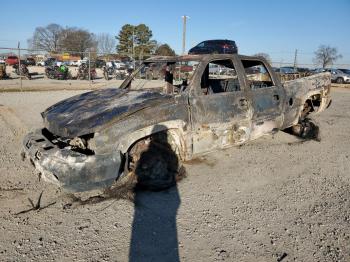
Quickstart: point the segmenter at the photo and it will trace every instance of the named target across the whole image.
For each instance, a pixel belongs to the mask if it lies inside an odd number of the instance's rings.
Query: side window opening
[[[253,60],[242,60],[242,63],[245,70],[246,76],[248,80],[248,84],[252,90],[274,86],[274,84],[270,75],[266,67],[261,61]]]
[[[203,73],[201,80],[201,88],[203,95],[207,95],[225,92],[232,92],[241,90],[237,74],[232,61],[230,60],[216,60],[210,62],[206,67]]]
[[[184,61],[163,61],[155,62],[143,63],[141,67],[131,80],[132,82],[129,83],[129,88],[133,90],[144,89],[152,89],[159,92],[167,94],[177,94],[187,90],[191,80],[197,67],[200,62],[193,60]]]

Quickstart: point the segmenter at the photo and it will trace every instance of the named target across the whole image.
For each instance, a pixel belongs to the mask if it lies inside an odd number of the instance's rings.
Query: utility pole
[[[182,15],[183,21],[183,29],[182,44],[182,53],[184,56],[186,49],[186,28],[187,18],[189,18],[188,16],[184,15],[183,17]]]
[[[89,59],[88,68],[89,72],[88,70],[89,83],[91,89],[91,83],[92,85],[91,80],[91,48],[89,48],[89,54],[88,52]]]
[[[21,57],[20,48],[20,42],[18,42],[18,70],[20,78],[20,89],[22,93],[22,86],[23,88],[22,83],[22,77],[21,64],[20,55]]]
[[[133,69],[135,70],[136,61],[134,60],[136,60],[135,55],[135,46],[134,48],[135,42],[135,29],[133,29],[132,40],[132,49],[133,65]]]
[[[296,48],[295,52],[294,63],[294,70],[296,70],[297,66],[297,55],[298,51]]]

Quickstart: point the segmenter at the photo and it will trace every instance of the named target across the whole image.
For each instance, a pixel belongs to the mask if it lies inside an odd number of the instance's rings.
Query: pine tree
[[[120,54],[132,54],[133,50],[133,35],[135,28],[134,26],[129,24],[125,24],[121,29],[118,35],[116,38],[119,42],[117,46],[117,52]]]
[[[137,58],[141,60],[148,57],[153,54],[156,46],[156,41],[151,39],[152,37],[152,32],[149,27],[144,24],[140,24],[135,26],[129,24],[125,24],[122,28],[119,33],[116,37],[119,41],[117,48],[117,52],[122,55],[128,54]]]

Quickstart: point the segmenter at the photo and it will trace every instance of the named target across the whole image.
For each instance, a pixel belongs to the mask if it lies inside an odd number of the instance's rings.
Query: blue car
[[[194,47],[189,50],[188,54],[234,54],[238,53],[238,49],[236,44],[235,41],[231,40],[207,40],[200,43]]]

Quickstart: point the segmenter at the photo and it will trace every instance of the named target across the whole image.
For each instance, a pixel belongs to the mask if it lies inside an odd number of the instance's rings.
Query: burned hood
[[[170,101],[172,96],[149,90],[134,90],[132,91],[124,89],[112,88],[89,92],[69,98],[65,100],[61,101],[46,109],[42,114],[45,127],[53,134],[63,137],[73,137],[91,133],[103,128],[108,123],[117,121],[136,112],[145,108],[155,106],[165,102]]]

